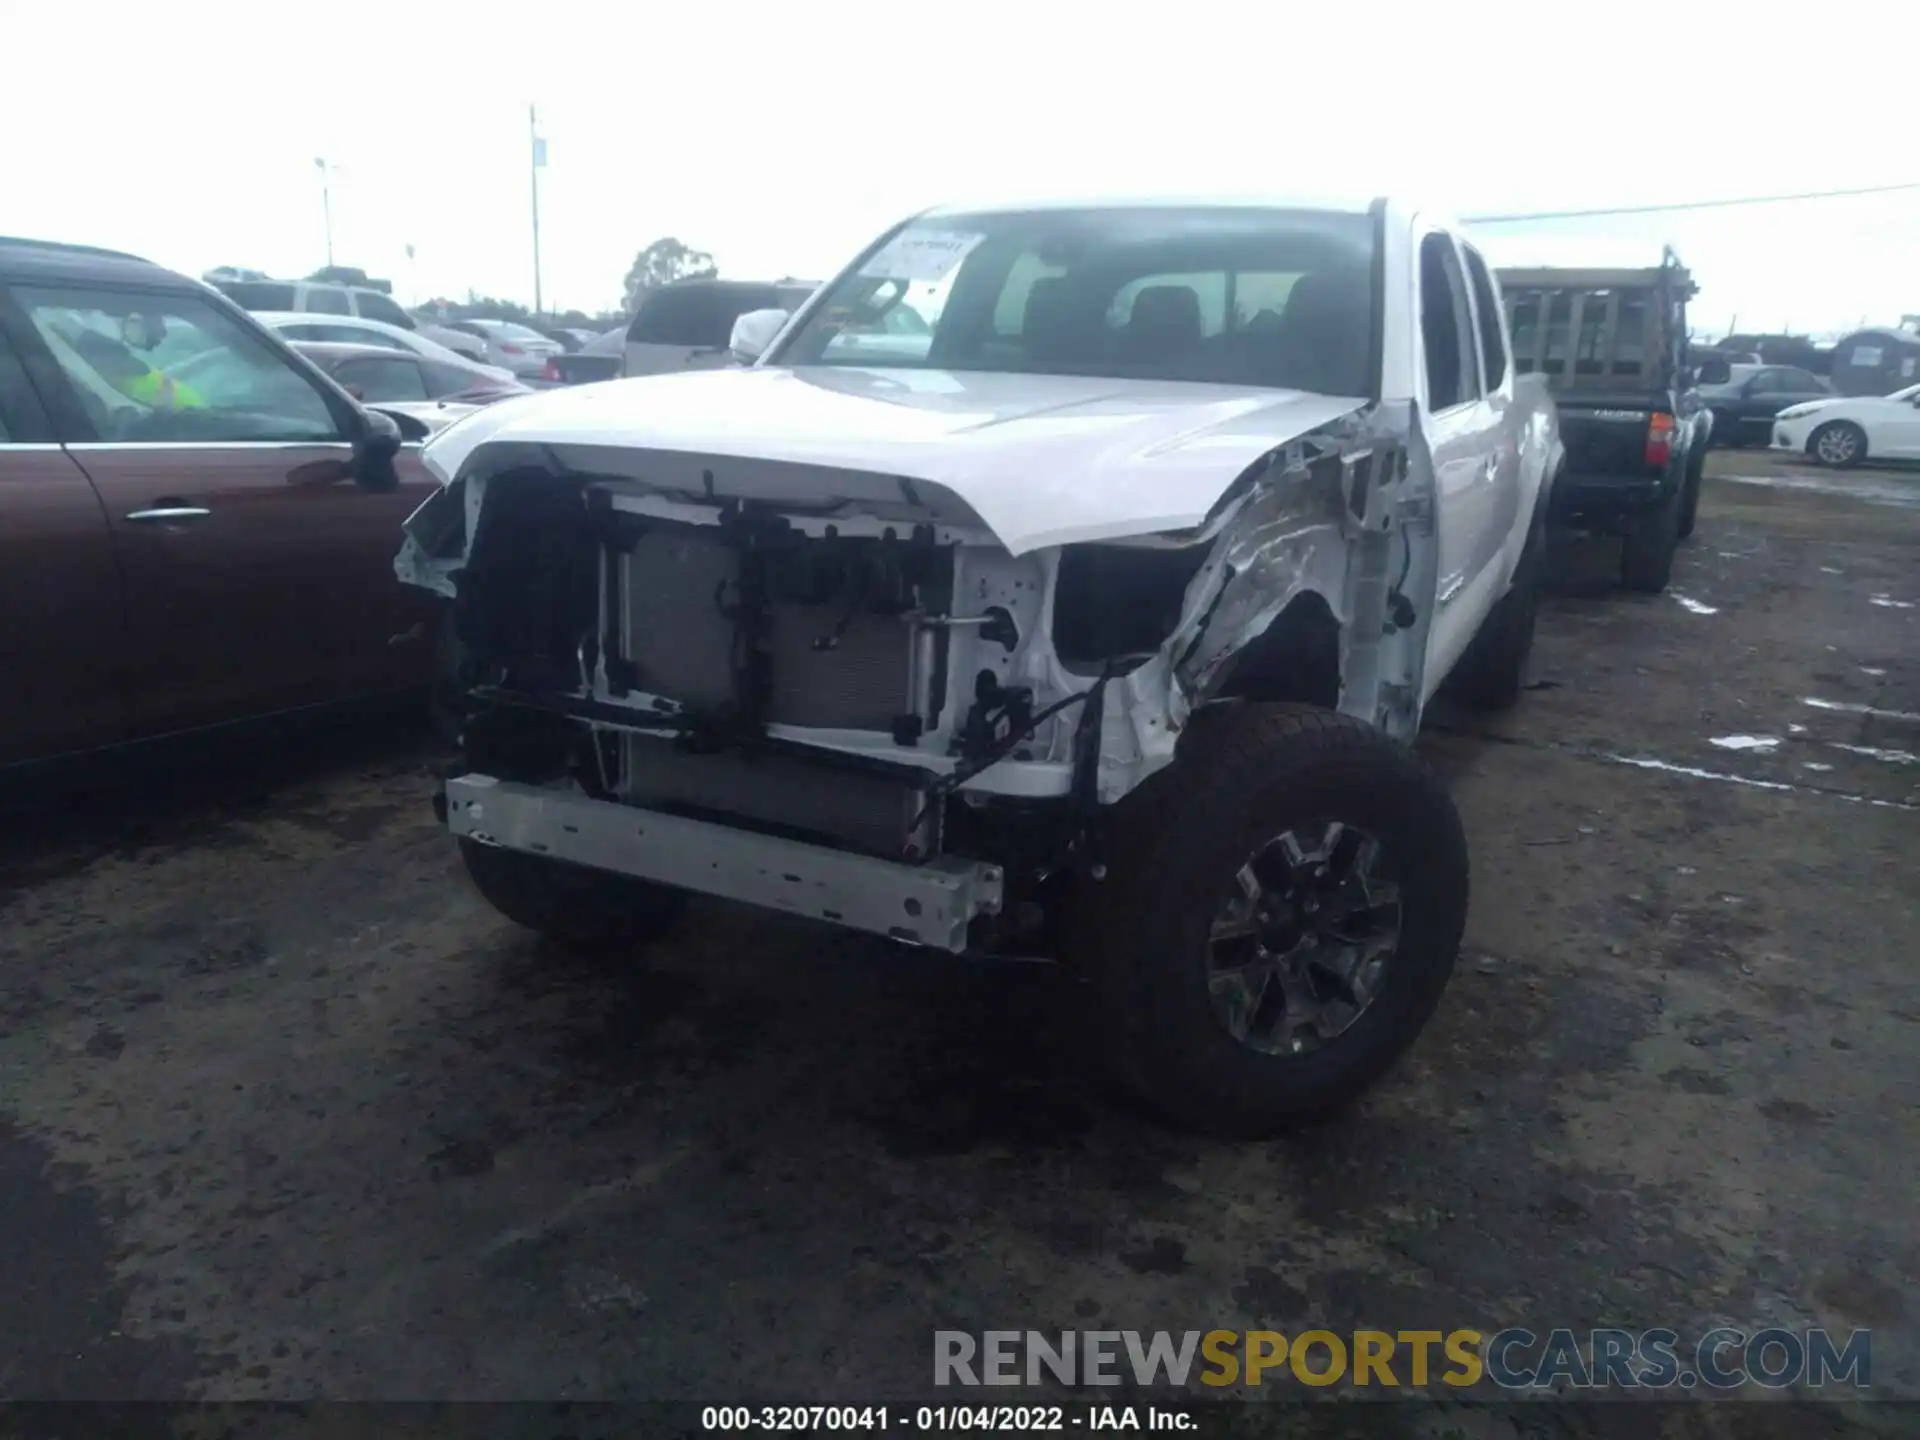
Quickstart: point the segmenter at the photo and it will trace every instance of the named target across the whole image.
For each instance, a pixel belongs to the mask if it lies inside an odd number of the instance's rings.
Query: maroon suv
[[[293,709],[413,689],[430,680],[436,616],[431,600],[395,580],[400,523],[434,487],[391,418],[371,411],[209,287],[133,257],[98,249],[0,238],[0,668],[9,692],[0,711],[0,766]]]

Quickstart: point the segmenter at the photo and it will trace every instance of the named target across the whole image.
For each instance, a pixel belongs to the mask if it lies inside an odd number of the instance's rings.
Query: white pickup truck
[[[1533,633],[1547,495],[1562,458],[1551,400],[1513,367],[1496,281],[1453,225],[1384,200],[1354,206],[1159,203],[928,211],[883,234],[797,311],[744,315],[734,331],[741,368],[613,382],[504,401],[446,428],[423,453],[446,487],[409,521],[399,575],[450,598],[463,700],[462,764],[437,800],[482,894],[510,919],[573,942],[637,943],[669,926],[686,891],[722,896],[944,951],[1060,959],[1084,975],[1119,1072],[1164,1109],[1195,1124],[1265,1132],[1350,1099],[1411,1044],[1437,1004],[1456,956],[1468,905],[1468,849],[1451,799],[1408,747],[1441,681],[1490,706],[1516,700]]]

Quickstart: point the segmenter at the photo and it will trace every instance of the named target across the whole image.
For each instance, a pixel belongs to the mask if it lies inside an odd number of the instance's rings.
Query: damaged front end
[[[1240,697],[1318,699],[1404,738],[1416,729],[1434,570],[1432,473],[1405,410],[1376,404],[1274,445],[1227,483],[1203,523],[1184,531],[1011,551],[953,491],[924,479],[608,447],[481,446],[449,485],[409,520],[399,576],[449,598],[462,669],[464,771],[446,790],[449,828],[468,839],[777,908],[940,949],[1050,955],[1065,882],[1097,859],[1103,813],[1172,760],[1196,709]],[[1303,693],[1296,653],[1310,632],[1325,648],[1323,694]]]

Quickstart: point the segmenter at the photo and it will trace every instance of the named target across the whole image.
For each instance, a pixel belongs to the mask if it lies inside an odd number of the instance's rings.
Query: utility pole
[[[322,186],[323,212],[325,227],[327,264],[330,269],[334,263],[333,241],[331,225],[329,175],[330,168],[328,163],[324,158],[316,157],[313,162],[320,175]]]
[[[543,312],[539,242],[539,170],[545,166],[545,141],[538,135],[535,107],[530,103],[529,110],[532,245],[534,278],[534,310],[536,317]]]

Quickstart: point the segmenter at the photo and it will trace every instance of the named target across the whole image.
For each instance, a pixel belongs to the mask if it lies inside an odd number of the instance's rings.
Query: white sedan
[[[1920,384],[1880,397],[1856,396],[1831,398],[1788,406],[1774,417],[1772,449],[1806,454],[1825,464],[1840,467],[1855,466],[1870,457],[1885,459],[1920,459]]]

